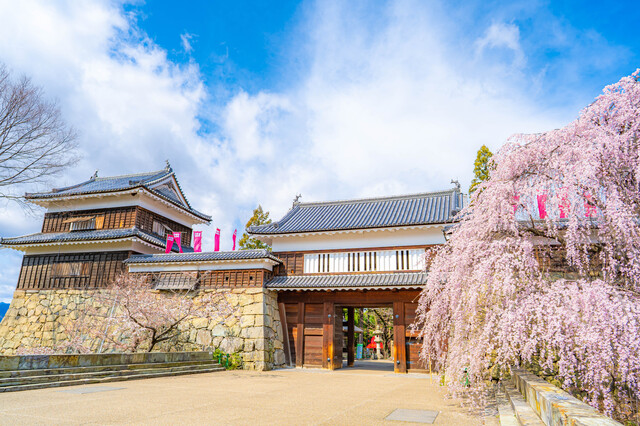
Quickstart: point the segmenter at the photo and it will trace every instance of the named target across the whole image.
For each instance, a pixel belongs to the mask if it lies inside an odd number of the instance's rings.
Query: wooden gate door
[[[337,369],[342,368],[343,362],[343,348],[344,342],[343,319],[343,308],[340,306],[334,306],[334,321],[333,350],[333,357],[331,369]]]
[[[322,351],[323,355],[322,364],[323,368],[334,370],[342,367],[342,356],[343,338],[342,323],[343,317],[342,312],[342,308],[337,306],[332,302],[324,302],[324,311],[323,340]]]

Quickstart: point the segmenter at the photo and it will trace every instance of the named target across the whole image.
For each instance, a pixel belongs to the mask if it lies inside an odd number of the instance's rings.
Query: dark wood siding
[[[276,268],[276,275],[302,275],[304,271],[304,253],[300,252],[282,252],[278,253],[272,253],[276,256],[284,263]]]
[[[153,222],[156,221],[166,226],[175,232],[181,232],[183,240],[181,242],[183,246],[191,246],[192,232],[191,228],[178,223],[160,215],[140,207],[137,207],[137,212],[135,221],[135,225],[142,230],[149,233],[153,233],[164,238],[164,235],[160,235],[153,232]]]
[[[260,269],[253,269],[251,270],[234,270],[214,271],[202,272],[199,283],[201,288],[227,288],[250,287],[262,287],[265,281],[271,278],[271,271]]]
[[[105,217],[101,229],[131,228],[135,226],[136,207],[123,207],[118,208],[91,210],[83,210],[64,212],[50,213],[46,213],[43,221],[42,232],[45,233],[66,232],[70,232],[70,223],[65,220],[87,216]]]
[[[36,290],[78,288],[98,288],[107,286],[124,268],[122,262],[133,253],[126,251],[120,252],[80,253],[24,256],[17,288],[21,290]],[[88,264],[89,272],[80,276],[53,276],[53,265],[57,263],[77,263],[79,262]]]

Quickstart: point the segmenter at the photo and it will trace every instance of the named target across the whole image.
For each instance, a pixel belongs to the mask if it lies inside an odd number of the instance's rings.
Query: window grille
[[[90,274],[92,262],[63,262],[59,263],[54,263],[52,266],[52,277],[88,277]]]
[[[71,224],[70,225],[69,231],[74,231],[95,230],[96,228],[96,217],[92,217],[88,218],[84,217],[83,218],[71,219],[67,221]]]
[[[332,273],[355,272],[377,272],[407,270],[420,270],[424,268],[424,249],[408,249],[404,250],[391,250],[327,253],[308,254],[304,256],[304,273]]]

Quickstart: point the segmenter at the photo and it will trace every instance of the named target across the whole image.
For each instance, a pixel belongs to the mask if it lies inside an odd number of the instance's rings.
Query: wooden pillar
[[[298,318],[296,330],[296,367],[302,367],[304,363],[304,318],[305,302],[298,302]]]
[[[347,355],[348,353],[347,362],[347,367],[353,367],[355,359],[354,346],[354,308],[350,306],[347,310],[348,319],[347,320]]]
[[[323,336],[322,359],[322,367],[326,369],[333,369],[334,347],[334,327],[335,321],[334,302],[324,302],[324,307],[323,312],[324,316],[323,325]]]
[[[399,373],[407,373],[406,343],[404,302],[393,302],[393,309],[394,331],[394,372]]]

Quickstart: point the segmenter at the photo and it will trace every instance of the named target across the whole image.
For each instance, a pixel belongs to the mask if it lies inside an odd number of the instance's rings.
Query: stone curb
[[[592,407],[584,403],[557,387],[524,370],[513,368],[512,373],[513,384],[525,398],[527,402],[536,412],[547,426],[565,425],[586,426],[595,426],[622,425],[622,424],[600,413]]]

